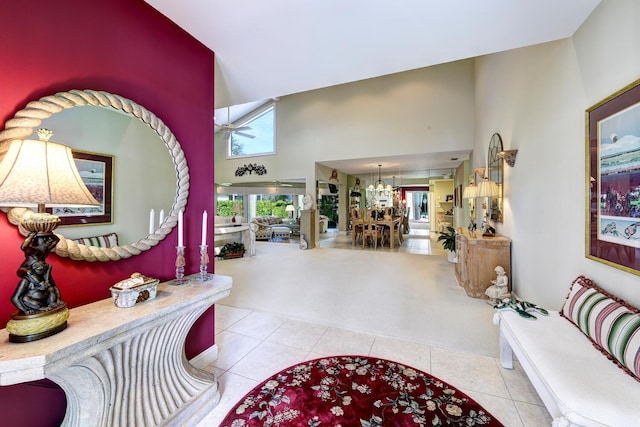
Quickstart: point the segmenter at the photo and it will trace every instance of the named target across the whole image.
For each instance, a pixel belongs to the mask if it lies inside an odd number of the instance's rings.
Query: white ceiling
[[[233,0],[145,0],[151,5],[188,32],[215,53],[215,103],[217,123],[227,123],[227,106],[231,106],[231,121],[269,99],[301,92],[385,75],[571,37],[601,0],[399,0],[394,2],[378,0],[275,0],[265,1]]]

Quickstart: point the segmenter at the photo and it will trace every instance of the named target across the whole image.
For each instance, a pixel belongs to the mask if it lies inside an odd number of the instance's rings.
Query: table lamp
[[[236,202],[235,202],[232,207],[231,211],[234,215],[232,217],[232,222],[236,223],[236,216],[243,213],[243,210],[240,204]]]
[[[48,141],[53,133],[46,129],[38,129],[39,140],[18,140],[6,141],[0,144],[0,207],[37,207],[37,212],[28,211],[22,218],[18,228],[27,236],[21,246],[26,258],[18,269],[17,275],[20,279],[10,302],[19,310],[14,313],[6,328],[11,342],[30,342],[56,334],[66,328],[69,312],[51,274],[52,267],[45,261],[60,239],[53,233],[61,220],[56,216],[45,212],[45,207],[75,207],[100,205],[84,184],[76,167],[70,147]]]
[[[287,205],[285,209],[285,210],[288,214],[289,219],[296,219],[292,216],[294,216],[295,208],[293,205]]]

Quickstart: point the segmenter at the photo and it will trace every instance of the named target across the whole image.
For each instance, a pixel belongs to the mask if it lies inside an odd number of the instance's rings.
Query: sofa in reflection
[[[294,236],[299,233],[299,218],[296,224],[290,224],[284,221],[281,217],[268,215],[254,217],[251,222],[258,225],[258,229],[256,232],[256,240],[268,241],[272,239],[273,235],[274,227],[287,227],[292,231]],[[327,232],[329,220],[327,216],[323,215],[319,215],[319,232],[323,233]]]
[[[272,238],[273,228],[275,226],[282,226],[283,222],[282,218],[278,216],[265,215],[263,216],[257,216],[252,219],[251,222],[257,224],[258,228],[256,232],[256,240],[269,240]]]

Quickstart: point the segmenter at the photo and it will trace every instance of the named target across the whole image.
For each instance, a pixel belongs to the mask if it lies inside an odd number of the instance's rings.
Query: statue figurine
[[[59,238],[52,233],[43,233],[31,232],[24,241],[21,248],[25,254],[25,260],[19,268],[17,274],[21,279],[11,299],[14,306],[24,314],[28,315],[50,311],[64,304],[60,297],[60,293],[51,275],[51,266],[45,261],[48,254],[58,244]]]
[[[482,228],[483,236],[487,237],[491,237],[495,235],[496,231],[494,222],[493,221],[488,214],[485,214],[485,215],[482,222]]]
[[[303,203],[303,209],[305,210],[309,210],[313,209],[313,199],[311,195],[307,194],[303,197],[302,201]]]
[[[497,274],[497,278],[491,281],[492,285],[486,289],[485,293],[489,298],[488,303],[492,305],[496,305],[505,298],[509,298],[511,295],[508,288],[508,278],[504,269],[502,266],[496,266],[494,270]]]

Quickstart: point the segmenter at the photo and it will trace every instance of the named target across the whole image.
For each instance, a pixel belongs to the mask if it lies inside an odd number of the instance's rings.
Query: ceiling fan
[[[251,127],[247,126],[237,126],[230,122],[230,107],[227,107],[227,123],[221,125],[216,123],[215,125],[220,131],[228,133],[229,139],[233,133],[252,139],[256,136],[248,133],[244,132],[252,129]]]
[[[282,187],[293,187],[293,184],[285,183],[282,182],[278,180],[274,180],[276,181],[273,181],[277,186]]]

